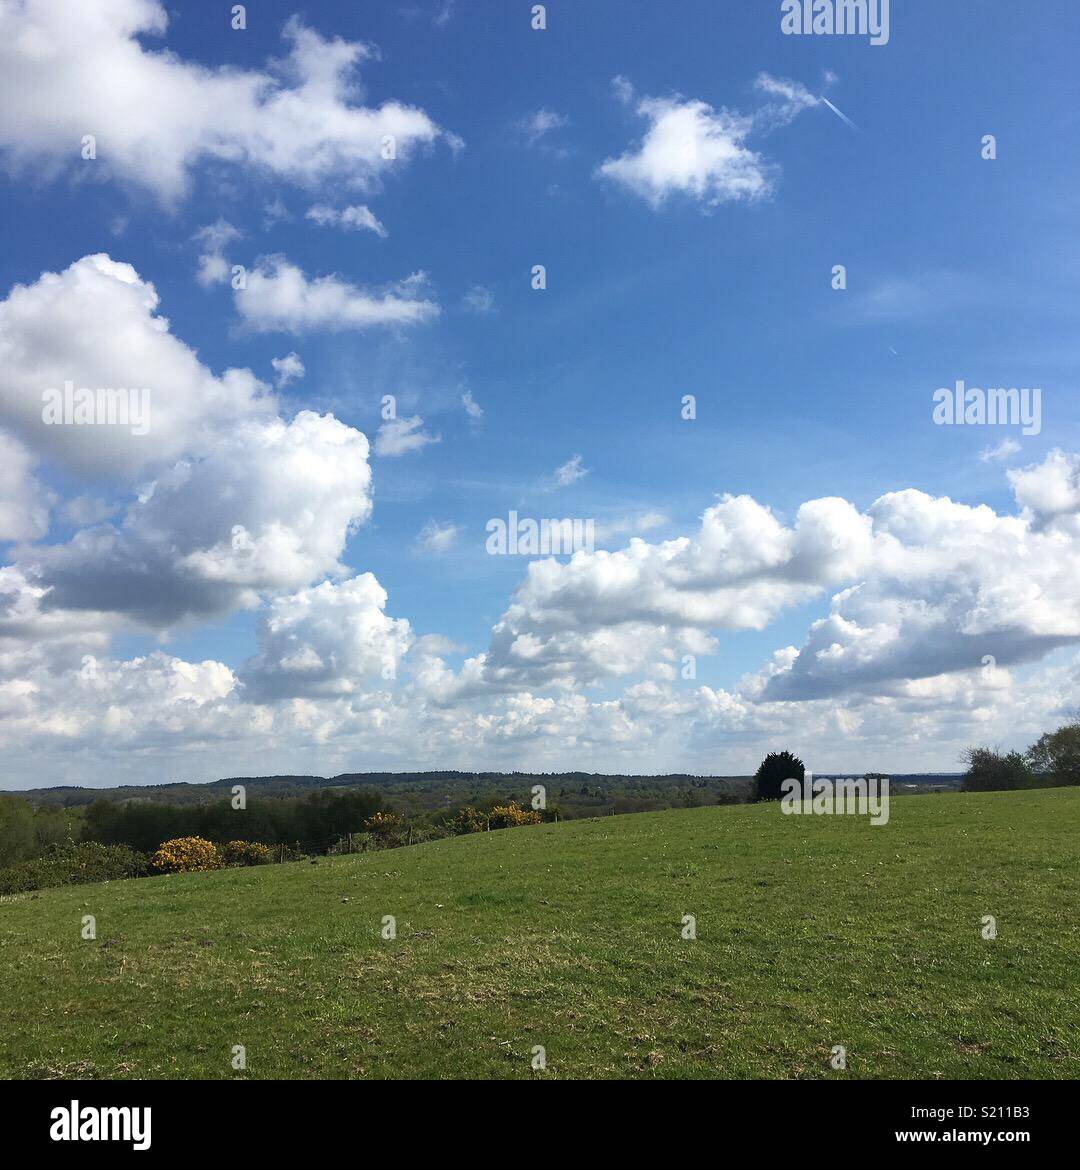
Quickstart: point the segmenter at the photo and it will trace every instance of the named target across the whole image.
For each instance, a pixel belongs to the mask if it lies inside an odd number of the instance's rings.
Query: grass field
[[[888,826],[872,828],[865,817],[784,817],[777,806],[737,806],[636,815],[500,831],[391,851],[303,863],[49,890],[0,900],[1,1074],[8,1078],[520,1077],[1051,1078],[1078,1076],[1080,952],[1080,790],[894,798]],[[829,1067],[833,1045],[847,1048],[847,1071]],[[96,941],[79,937],[85,914],[96,916]],[[231,1068],[233,1045],[246,1047],[247,1071]],[[680,937],[685,914],[696,916],[697,940]],[[981,937],[984,914],[997,918],[997,939]],[[382,938],[383,916],[396,916],[397,939]],[[547,1071],[531,1068],[536,1045],[546,1048]]]

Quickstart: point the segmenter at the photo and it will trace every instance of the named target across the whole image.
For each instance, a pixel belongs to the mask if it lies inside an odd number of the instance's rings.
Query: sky
[[[781,2],[413,0],[356,3],[160,4],[156,0],[0,1],[0,788],[209,780],[228,775],[423,769],[750,773],[768,750],[795,750],[812,770],[957,771],[966,745],[1023,747],[1076,712],[1080,679],[1080,415],[1077,404],[1077,9],[1068,3],[891,4],[887,34],[786,32]],[[490,551],[490,536],[509,516],[578,521],[591,537],[556,555]],[[965,424],[948,423],[941,392],[961,384]],[[990,388],[1015,389],[1006,418],[992,422]]]

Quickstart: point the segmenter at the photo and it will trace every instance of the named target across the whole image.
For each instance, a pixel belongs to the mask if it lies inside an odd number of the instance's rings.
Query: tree
[[[1027,760],[1034,772],[1043,777],[1049,777],[1053,783],[1060,785],[1080,785],[1080,720],[1062,727],[1051,733],[1046,733],[1027,751]]]
[[[795,779],[801,783],[805,776],[805,767],[801,760],[788,751],[767,754],[756,772],[753,799],[757,801],[779,800],[782,795],[781,786],[784,780]]]
[[[1029,788],[1035,786],[1036,778],[1023,754],[1014,751],[1004,754],[989,748],[969,748],[962,757],[969,767],[962,784],[962,791],[1002,791]]]
[[[14,796],[0,796],[0,867],[12,865],[35,856],[38,850],[35,830],[33,809],[28,802]]]

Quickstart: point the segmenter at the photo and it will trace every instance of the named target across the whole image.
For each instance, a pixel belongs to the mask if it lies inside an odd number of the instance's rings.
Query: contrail
[[[821,96],[820,100],[842,120],[846,124],[854,130],[861,133],[860,128],[846,115],[835,106],[828,98]]]

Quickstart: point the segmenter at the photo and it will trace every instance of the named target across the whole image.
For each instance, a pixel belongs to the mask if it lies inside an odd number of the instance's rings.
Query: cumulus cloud
[[[566,563],[553,558],[531,561],[508,609],[493,629],[490,649],[465,663],[459,678],[446,684],[446,695],[542,685],[567,688],[637,671],[659,658],[670,662],[682,654],[707,654],[715,648],[714,630],[763,629],[783,608],[812,599],[834,580],[858,573],[871,554],[870,523],[849,504],[836,498],[811,501],[800,507],[794,527],[785,527],[769,510],[747,496],[725,496],[706,511],[697,534],[653,545],[635,537],[623,551],[576,552]]]
[[[807,501],[788,523],[748,496],[720,496],[689,537],[531,562],[484,650],[453,670],[443,657],[459,650],[437,635],[415,639],[407,620],[388,616],[386,593],[372,575],[344,569],[339,554],[348,533],[371,509],[366,439],[334,419],[304,413],[291,422],[255,418],[156,476],[117,522],[108,514],[64,545],[20,550],[18,563],[0,570],[0,743],[11,768],[54,773],[78,751],[82,774],[116,778],[145,752],[170,758],[182,745],[186,776],[255,770],[269,749],[287,770],[332,758],[343,771],[358,753],[388,766],[530,767],[741,771],[778,741],[794,744],[815,770],[934,767],[969,742],[1029,740],[1065,714],[1065,697],[1080,687],[1080,657],[1057,654],[1037,669],[1028,663],[1080,641],[1079,458],[1062,452],[1010,474],[1020,512],[1008,515],[911,490],[888,493],[862,511],[836,497]],[[135,622],[157,628],[240,604],[260,605],[257,652],[235,672],[222,662],[189,663],[161,653],[119,662],[107,657],[109,637]],[[726,630],[765,629],[786,608],[820,598],[830,607],[799,646],[781,646],[760,669],[726,689],[687,680],[681,659],[721,651]],[[431,523],[422,534],[437,552],[454,526]],[[622,693],[592,700],[582,690],[620,681]]]
[[[14,165],[102,171],[126,182],[148,187],[169,202],[188,192],[194,167],[205,161],[233,164],[308,187],[332,180],[360,190],[375,190],[388,170],[445,135],[423,110],[393,100],[367,107],[357,76],[358,66],[378,57],[372,45],[323,37],[294,16],[283,27],[288,55],[261,70],[197,65],[151,43],[167,35],[169,18],[160,0],[89,0],[64,7],[49,0],[6,0],[0,7],[0,145]],[[85,162],[80,153],[84,135],[96,137],[96,159]]]
[[[829,498],[803,503],[790,528],[752,498],[725,496],[705,513],[697,534],[653,545],[636,538],[623,551],[578,552],[565,563],[552,558],[532,561],[484,654],[467,661],[458,675],[440,680],[442,698],[535,687],[570,688],[645,669],[650,662],[670,663],[683,653],[709,653],[724,630],[764,629],[787,607],[802,604],[834,588],[829,614],[813,623],[803,645],[779,652],[767,673],[745,688],[759,702],[800,702],[840,696],[907,693],[927,679],[976,670],[987,655],[1003,666],[1032,662],[1080,639],[1080,525],[1080,460],[1055,451],[1039,466],[1010,473],[1023,513],[1015,517],[910,490],[886,494],[861,513],[845,500]]]
[[[257,633],[259,652],[239,671],[248,701],[263,702],[287,697],[349,695],[361,690],[373,677],[384,681],[396,677],[398,662],[408,650],[411,638],[409,622],[385,616],[387,594],[370,572],[339,583],[325,581],[315,587],[273,600],[259,622]]]
[[[395,457],[419,450],[428,445],[441,441],[441,436],[428,434],[423,428],[423,420],[419,415],[406,419],[393,419],[382,423],[376,435],[375,446],[376,455],[382,457]]]
[[[246,286],[234,292],[235,305],[244,324],[256,332],[304,332],[314,330],[339,331],[385,326],[411,326],[429,321],[440,313],[437,304],[420,296],[426,284],[426,274],[416,273],[395,284],[376,290],[364,289],[334,275],[310,278],[298,267],[282,256],[262,257],[246,277]]]
[[[387,238],[389,234],[384,226],[366,205],[356,205],[338,209],[322,204],[317,204],[309,207],[305,217],[320,226],[340,228],[347,231],[364,230],[372,232],[381,238]]]
[[[597,175],[618,183],[646,201],[657,210],[673,195],[681,194],[709,208],[728,202],[751,202],[768,196],[773,190],[776,167],[746,143],[750,135],[788,123],[800,113],[820,102],[801,84],[762,73],[754,86],[767,100],[763,107],[748,115],[722,108],[717,110],[704,101],[675,96],[641,98],[634,109],[648,124],[640,142],[617,157],[609,157],[597,169]],[[619,77],[612,82],[618,99],[628,105],[635,100],[633,88],[625,78]]]
[[[79,531],[68,543],[37,549],[23,561],[31,578],[46,590],[44,608],[119,613],[146,627],[167,628],[182,620],[254,606],[263,592],[299,588],[324,575],[345,572],[339,560],[348,535],[371,514],[369,446],[364,435],[333,418],[304,410],[289,424],[278,418],[241,423],[197,458],[182,459],[146,486],[118,523],[106,523]]]
[[[1080,510],[1080,456],[1053,449],[1042,463],[1007,473],[1018,503],[1026,510],[1034,526],[1040,527],[1059,519],[1075,522]]]
[[[275,407],[268,390],[249,370],[227,370],[218,377],[199,361],[194,351],[171,333],[168,320],[157,314],[159,299],[153,284],[143,280],[132,266],[101,254],[83,257],[61,273],[46,272],[32,285],[16,285],[0,305],[0,422],[37,455],[79,475],[128,478],[212,441],[213,437],[247,419],[271,416]],[[130,389],[147,392],[149,427],[142,435],[122,425],[48,425],[43,419],[43,393],[51,390],[62,396],[69,382],[73,390]]]
[[[30,452],[11,436],[0,430],[0,541],[32,540],[44,535],[48,529],[51,498],[34,475],[34,461]]]
[[[1051,513],[1030,509],[1021,517],[999,515],[986,506],[972,507],[912,490],[884,495],[868,509],[874,537],[874,554],[861,579],[833,596],[830,615],[814,623],[790,668],[770,679],[762,695],[771,699],[810,698],[893,687],[896,683],[976,668],[987,655],[1003,666],[1033,661],[1080,638],[1080,549],[1075,526],[1046,523],[1047,516],[1075,518],[1080,501],[1041,491],[1057,473],[1053,455],[1044,465],[1016,475],[1018,501],[1054,509]]]

